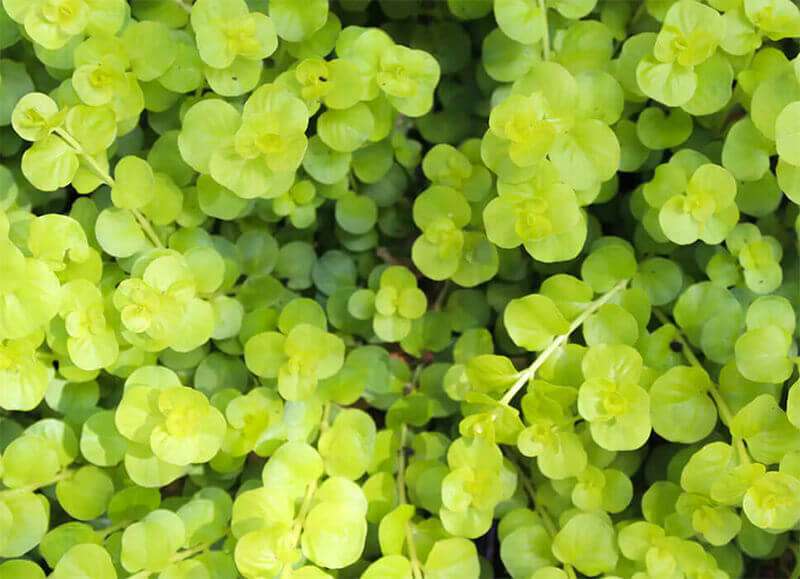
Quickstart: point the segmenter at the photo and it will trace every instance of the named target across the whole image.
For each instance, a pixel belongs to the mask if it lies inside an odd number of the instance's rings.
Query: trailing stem
[[[313,498],[318,486],[318,480],[314,480],[309,485],[304,496],[303,501],[297,516],[294,521],[291,532],[289,544],[295,548],[299,540],[305,521],[313,503]],[[320,433],[325,432],[329,427],[329,423],[332,403],[328,402],[325,406],[323,412],[320,425]],[[281,574],[281,579],[288,579],[291,575],[291,564],[284,564]]]
[[[191,5],[189,5],[185,4],[183,0],[173,0],[176,5],[177,3],[177,5],[188,13],[191,14]]]
[[[533,506],[534,510],[539,516],[546,531],[552,540],[557,535],[558,530],[552,518],[547,510],[540,505],[536,499],[536,490],[529,478],[525,474],[519,461],[516,456],[508,456],[509,460],[517,466],[517,473],[520,481]],[[574,570],[571,565],[565,564],[563,569],[570,579],[574,579],[576,576]]]
[[[693,366],[702,370],[707,374],[709,374],[695,354],[683,333],[672,322],[664,313],[654,307],[653,311],[656,318],[664,325],[671,325],[676,328],[675,340],[681,345],[681,351],[689,363]],[[730,427],[734,417],[734,414],[717,387],[710,379],[709,381],[710,385],[709,390],[709,394],[714,401],[718,409],[719,414],[725,424]],[[736,448],[741,460],[743,464],[749,464],[751,459],[742,439],[734,436],[731,432],[732,443]]]
[[[112,187],[115,185],[115,181],[107,171],[102,168],[92,156],[87,153],[76,139],[68,132],[62,128],[58,127],[53,131],[59,136],[79,155],[103,182]],[[145,216],[138,209],[131,209],[130,211],[152,243],[157,247],[161,248],[165,247]]]
[[[543,21],[542,53],[544,62],[550,60],[550,49],[549,26],[547,14],[547,6],[545,0],[539,0],[539,8],[541,12]]]
[[[9,491],[20,491],[33,492],[45,487],[48,487],[72,476],[75,471],[67,469],[58,474],[53,478],[42,484],[33,484],[20,487],[6,489]]]
[[[520,373],[518,378],[514,385],[507,391],[500,401],[501,404],[508,405],[514,397],[535,375],[538,370],[553,353],[566,343],[572,333],[576,330],[594,313],[603,305],[609,302],[613,297],[627,286],[629,280],[624,280],[619,282],[601,297],[589,305],[572,323],[567,332],[556,337],[550,345],[544,350],[539,355],[533,363],[526,369]]]
[[[405,450],[407,439],[408,429],[407,425],[403,422],[400,432],[400,440],[398,454],[397,495],[399,505],[407,504],[405,471],[406,465],[406,457]],[[408,553],[414,579],[423,579],[422,568],[416,551],[410,522],[405,522],[405,530],[406,542],[408,546]]]
[[[172,562],[178,562],[189,558],[206,551],[212,546],[214,542],[210,541],[208,542],[202,543],[191,549],[181,551],[175,554],[170,560]]]

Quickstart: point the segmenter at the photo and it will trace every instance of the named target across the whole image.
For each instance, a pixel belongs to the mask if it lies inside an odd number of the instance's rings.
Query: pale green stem
[[[114,181],[110,174],[100,166],[92,156],[85,152],[82,146],[71,134],[61,127],[57,127],[53,131],[64,140],[68,145],[74,149],[77,154],[83,157],[85,162],[91,167],[100,178],[110,186],[114,186]]]
[[[404,265],[394,257],[386,247],[378,247],[375,252],[377,256],[383,260],[386,264],[391,265]]]
[[[536,491],[528,477],[525,474],[519,462],[513,457],[508,458],[514,463],[517,468],[519,478],[534,507],[534,511],[538,514],[547,533],[552,539],[557,535],[558,530],[550,514],[537,502],[535,497]],[[564,570],[569,579],[575,579],[576,575],[572,566],[568,564],[564,564]]]
[[[646,0],[642,0],[638,8],[630,21],[629,25],[632,25],[638,22],[647,12],[647,5]]]
[[[423,579],[422,567],[417,554],[409,522],[406,522],[405,526],[406,536],[406,541],[408,545],[408,553],[414,579]]]
[[[755,49],[749,53],[745,61],[745,63],[741,70],[745,70],[749,69],[756,53]]]
[[[159,248],[164,248],[163,244],[146,217],[137,209],[131,209],[129,210],[152,243]]]
[[[550,49],[549,26],[547,14],[547,6],[545,0],[539,0],[539,7],[542,14],[543,24],[542,51],[543,60],[546,61],[550,60]]]
[[[98,176],[102,180],[108,185],[113,187],[115,182],[108,172],[101,167],[92,156],[88,154],[74,137],[61,127],[58,127],[53,131],[64,140],[77,154],[81,156],[84,160]],[[163,244],[147,219],[138,209],[131,209],[130,211],[152,243],[157,247],[163,248]]]
[[[330,423],[330,416],[332,408],[332,402],[327,402],[324,408],[322,418],[320,425],[320,434],[328,430]]]
[[[13,491],[18,491],[33,492],[42,488],[50,486],[59,482],[60,481],[70,477],[75,472],[72,470],[65,470],[57,475],[52,479],[42,484],[33,484],[15,488],[10,488],[6,490]]]
[[[291,545],[296,546],[300,538],[304,523],[312,505],[314,495],[318,487],[318,480],[314,480],[309,486],[304,496],[303,502],[292,527],[290,542]],[[329,401],[325,406],[323,412],[320,427],[320,432],[323,433],[329,428],[329,422],[332,405]],[[291,575],[291,565],[284,564],[281,574],[281,579],[288,579]]]
[[[554,537],[558,531],[549,513],[542,507],[538,503],[535,498],[535,490],[527,477],[520,471],[520,476],[524,487],[534,505],[534,510],[539,515],[546,530],[551,537]]]
[[[311,508],[313,496],[317,489],[318,481],[314,480],[309,486],[304,497],[303,503],[297,517],[294,522],[290,539],[290,544],[296,546],[300,536],[306,518]],[[291,565],[284,564],[281,574],[281,578],[287,578],[291,577]]]
[[[654,308],[653,311],[654,315],[662,324],[671,325],[676,328],[675,340],[681,345],[681,350],[689,363],[693,366],[702,370],[707,374],[709,374],[697,357],[681,330],[675,326],[665,314],[659,310]],[[719,414],[725,424],[730,428],[734,417],[732,410],[713,381],[709,380],[709,394],[714,401],[718,409]],[[737,449],[737,451],[743,464],[749,464],[751,460],[744,444],[741,438],[735,437],[731,432],[732,443]]]
[[[409,380],[406,386],[407,392],[410,393],[415,389],[420,375],[425,366],[425,365],[421,363],[415,367],[414,371]]]
[[[170,560],[172,562],[178,562],[189,558],[198,554],[202,553],[206,551],[213,545],[213,541],[202,543],[191,549],[181,551],[175,554]]]
[[[408,432],[407,424],[403,423],[401,427],[397,463],[398,461],[397,490],[398,502],[400,505],[407,504],[405,472],[406,463],[405,456],[405,448]],[[412,529],[410,524],[406,521],[405,528],[406,542],[408,546],[408,553],[414,579],[423,579],[421,564],[418,557],[413,539]]]
[[[406,469],[405,448],[408,435],[408,427],[406,423],[402,423],[400,432],[400,436],[397,460],[398,465],[397,470],[396,490],[398,499],[398,505],[407,504],[405,471]],[[417,555],[410,523],[406,521],[405,528],[406,542],[408,546],[408,553],[414,579],[423,579],[421,564]],[[423,368],[423,364],[419,364],[415,369],[407,385],[408,390],[412,390],[416,384]]]
[[[519,460],[520,456],[518,452],[511,452],[505,451],[504,454],[512,464],[516,467],[518,478],[530,500],[533,505],[535,512],[539,515],[542,520],[543,526],[550,536],[553,537],[557,534],[557,529],[553,521],[548,512],[537,503],[536,498],[536,490],[532,483],[526,475]]]
[[[96,531],[100,537],[104,538],[114,533],[115,532],[125,528],[128,523],[124,522],[114,525],[112,525],[103,529],[97,529]]]
[[[163,248],[163,245],[158,236],[153,229],[151,225],[147,219],[139,210],[135,209],[130,209],[131,212],[144,231],[150,239],[156,246],[156,247]]]
[[[408,428],[405,422],[401,425],[398,455],[398,472],[396,484],[398,500],[399,504],[405,504],[407,503],[405,488],[405,448],[407,437]]]
[[[292,539],[291,544],[296,545],[300,535],[306,517],[311,507],[313,496],[317,488],[318,483],[315,479],[309,486],[304,497],[303,503],[297,517],[296,518],[292,530]]]
[[[508,458],[514,463],[517,468],[519,478],[534,507],[534,511],[538,514],[547,533],[552,539],[557,535],[558,530],[553,520],[548,512],[537,502],[535,497],[536,491],[528,477],[525,474],[520,463],[513,457]],[[571,565],[564,563],[564,571],[570,579],[575,579],[575,572]]]
[[[191,14],[191,6],[186,4],[181,0],[173,0],[174,2],[188,13]]]
[[[603,305],[609,302],[614,296],[625,288],[629,280],[624,280],[619,282],[600,298],[592,303],[574,320],[565,334],[557,336],[549,346],[541,352],[534,362],[525,370],[520,373],[518,378],[514,385],[507,391],[500,401],[500,404],[508,405],[516,394],[533,378],[538,370],[553,353],[566,343],[572,333],[576,330],[594,313]]]
[[[39,360],[44,362],[51,363],[58,359],[58,357],[52,353],[48,352],[36,351],[36,355]]]
[[[450,285],[450,281],[448,278],[444,283],[431,309],[435,311],[440,310],[446,298],[449,291]]]

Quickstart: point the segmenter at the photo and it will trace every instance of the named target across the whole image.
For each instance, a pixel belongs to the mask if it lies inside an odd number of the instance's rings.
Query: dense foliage
[[[798,377],[800,146],[800,9],[787,0],[131,0],[1,0],[0,23],[0,575],[4,579],[147,578],[573,579],[582,576],[652,579],[800,576],[800,381]]]

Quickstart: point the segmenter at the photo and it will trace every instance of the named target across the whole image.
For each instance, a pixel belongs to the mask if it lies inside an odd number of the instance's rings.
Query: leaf
[[[473,389],[483,392],[503,392],[513,385],[519,374],[509,359],[504,356],[486,354],[470,359],[466,365],[466,375]]]
[[[735,347],[736,364],[740,372],[745,378],[758,382],[782,383],[790,377],[793,367],[788,355],[791,344],[791,338],[784,328],[776,326],[767,326],[745,332],[736,342]]]
[[[531,351],[543,350],[555,336],[565,334],[569,329],[569,323],[551,298],[537,294],[533,294],[525,297],[513,300],[507,305],[504,314],[505,327],[514,343]]]

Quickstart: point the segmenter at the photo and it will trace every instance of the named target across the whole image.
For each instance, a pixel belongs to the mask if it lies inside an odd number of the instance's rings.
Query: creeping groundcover
[[[800,7],[790,0],[0,0],[0,579],[739,579],[800,579],[800,241]]]

